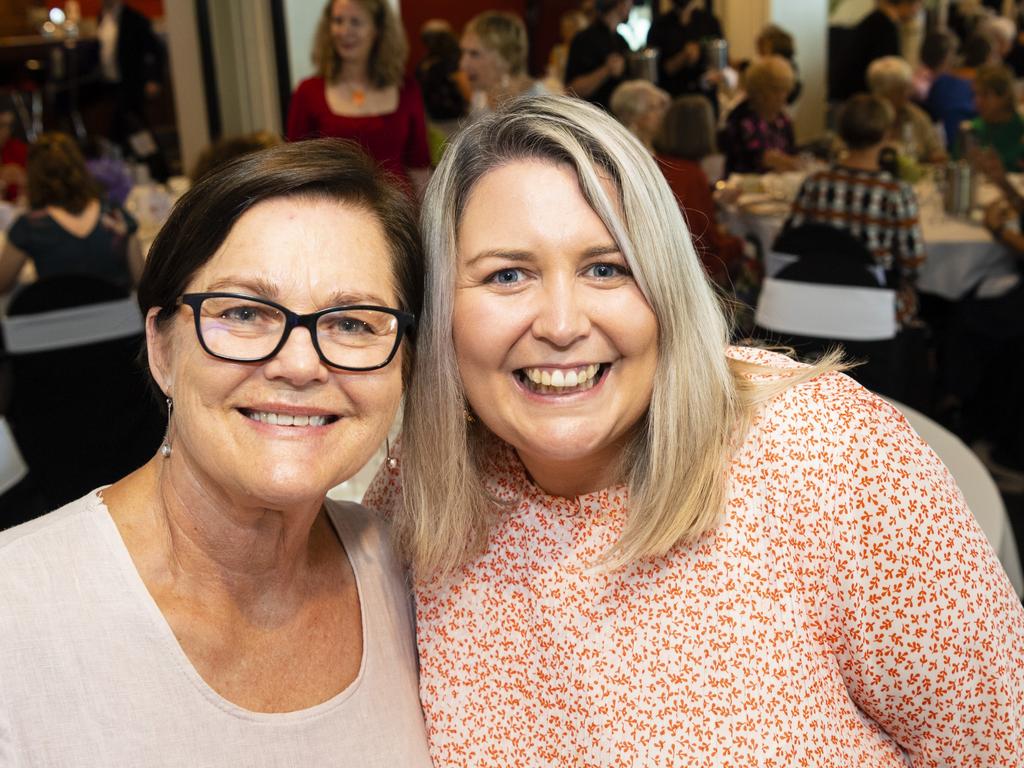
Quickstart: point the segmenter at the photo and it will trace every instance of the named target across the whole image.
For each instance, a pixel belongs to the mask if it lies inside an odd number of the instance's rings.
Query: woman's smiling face
[[[648,409],[657,365],[658,323],[611,234],[583,197],[576,175],[569,167],[538,160],[514,161],[487,173],[477,183],[468,201],[458,229],[458,265],[452,332],[460,374],[469,403],[478,417],[494,434],[514,446],[539,486],[550,492],[569,496],[592,491],[612,483],[622,448]],[[612,183],[604,184],[611,199],[618,199]]]
[[[359,374],[328,367],[320,360],[307,329],[295,328],[277,355],[263,363],[237,363],[215,358],[203,351],[196,334],[192,309],[183,305],[166,328],[157,329],[152,309],[147,325],[151,367],[162,389],[174,399],[171,437],[173,452],[170,461],[186,468],[207,487],[249,503],[279,508],[315,499],[359,470],[384,438],[401,397],[401,350],[387,367]],[[270,299],[300,314],[340,305],[369,304],[396,308],[391,252],[378,219],[365,210],[334,201],[291,197],[260,202],[240,217],[217,252],[190,280],[185,293],[222,291]]]

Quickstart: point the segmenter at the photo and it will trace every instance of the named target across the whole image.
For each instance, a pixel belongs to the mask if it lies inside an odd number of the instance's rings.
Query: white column
[[[771,21],[789,32],[795,38],[796,60],[802,84],[801,96],[793,108],[794,120],[798,144],[819,137],[825,129],[826,112],[828,51],[828,0],[771,0]]]
[[[167,2],[165,6],[164,22],[166,34],[178,136],[183,166],[186,170],[192,167],[202,150],[209,142],[208,125],[201,59],[198,38],[194,2]]]

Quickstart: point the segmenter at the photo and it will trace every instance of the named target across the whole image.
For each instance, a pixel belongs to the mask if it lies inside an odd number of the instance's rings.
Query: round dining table
[[[998,191],[989,184],[979,184],[976,195],[977,205],[968,216],[957,216],[944,212],[941,194],[932,179],[925,179],[914,186],[919,206],[919,219],[926,250],[926,259],[918,271],[917,286],[919,291],[952,301],[959,300],[984,283],[998,285],[1016,274],[1014,258],[1005,247],[995,241],[982,222],[981,209],[998,197]],[[720,194],[720,221],[733,234],[754,240],[764,257],[766,274],[772,275],[792,259],[772,251],[772,245],[784,225],[804,174],[768,174],[758,177],[731,177],[721,186],[733,194]]]

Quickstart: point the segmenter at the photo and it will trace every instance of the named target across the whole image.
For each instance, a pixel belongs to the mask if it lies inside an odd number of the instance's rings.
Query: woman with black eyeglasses
[[[327,501],[326,491],[356,473],[383,440],[399,403],[412,354],[413,319],[421,298],[421,253],[410,203],[357,149],[339,141],[323,140],[280,146],[242,159],[202,181],[179,202],[153,246],[138,292],[146,323],[148,368],[168,407],[168,433],[153,459],[134,473],[32,523],[0,533],[0,764],[5,766],[122,765],[429,765],[417,688],[415,654],[405,583],[380,524],[361,506]],[[74,451],[75,435],[65,435],[65,449]]]

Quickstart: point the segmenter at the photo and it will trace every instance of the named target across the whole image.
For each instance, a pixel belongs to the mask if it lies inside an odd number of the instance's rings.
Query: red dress
[[[312,77],[301,82],[292,96],[288,114],[287,137],[289,141],[320,137],[337,137],[355,141],[385,169],[402,179],[409,180],[408,169],[425,169],[430,167],[430,158],[426,135],[425,116],[421,94],[415,80],[408,77],[399,89],[399,102],[396,111],[386,114],[367,116],[345,116],[334,113],[326,102],[325,83],[323,77]]]
[[[0,165],[17,165],[24,169],[27,165],[28,144],[15,137],[11,137],[0,149]],[[0,186],[0,197],[8,202],[16,200],[21,191],[19,185],[11,183]]]
[[[717,284],[728,285],[730,272],[739,264],[743,254],[743,240],[724,231],[718,225],[709,183],[706,174],[698,163],[682,158],[658,155],[657,162],[678,201],[686,219],[697,251],[708,273]]]

